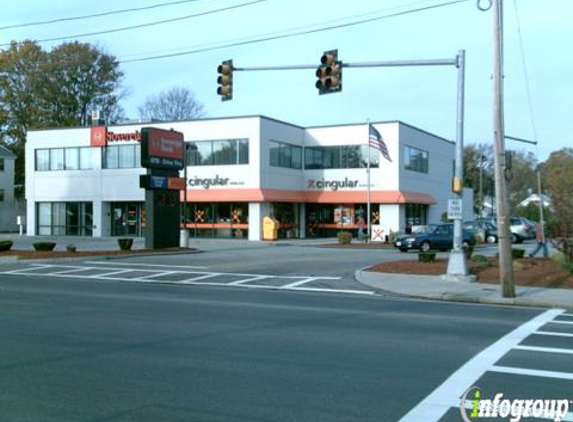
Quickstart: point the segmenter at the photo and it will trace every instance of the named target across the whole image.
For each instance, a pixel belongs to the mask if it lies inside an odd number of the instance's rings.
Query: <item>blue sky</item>
[[[122,103],[128,117],[137,118],[137,108],[149,94],[156,94],[175,86],[189,88],[205,106],[208,117],[261,114],[303,126],[394,120],[400,120],[449,139],[455,138],[457,74],[455,67],[439,67],[344,69],[342,93],[318,96],[313,70],[255,72],[236,72],[234,76],[234,100],[222,103],[216,93],[216,67],[222,60],[233,59],[236,67],[317,64],[324,50],[338,48],[340,60],[350,63],[377,61],[454,58],[460,49],[467,50],[466,86],[465,143],[492,143],[492,70],[493,18],[491,10],[482,13],[476,6],[476,0],[469,0],[433,9],[380,19],[369,23],[272,41],[223,48],[176,57],[136,62],[130,60],[197,49],[292,32],[404,12],[450,2],[446,0],[358,0],[352,1],[265,0],[245,6],[175,22],[121,32],[76,38],[81,41],[96,44],[119,59],[125,75],[124,84],[130,94]],[[505,125],[507,135],[539,141],[539,148],[508,140],[507,148],[538,152],[540,160],[545,160],[552,151],[573,146],[573,137],[568,125],[573,109],[573,55],[570,50],[573,39],[573,0],[504,0],[505,55]],[[166,7],[75,21],[0,30],[0,44],[15,40],[62,37],[148,23],[249,3],[255,0],[197,0]],[[21,0],[16,2],[3,2],[0,27],[22,23],[84,15],[165,3],[172,0],[140,0],[60,1]],[[531,103],[530,107],[524,68],[528,75]],[[41,43],[47,49],[63,41]],[[523,56],[517,29],[521,28]]]

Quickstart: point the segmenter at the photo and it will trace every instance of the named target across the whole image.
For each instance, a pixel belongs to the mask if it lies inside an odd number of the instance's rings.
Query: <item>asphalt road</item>
[[[216,249],[195,255],[151,257],[124,260],[0,266],[0,422],[71,421],[94,422],[161,421],[338,422],[367,421],[438,422],[460,421],[459,396],[476,384],[487,398],[501,391],[509,397],[573,399],[573,315],[552,311],[405,300],[367,294],[351,277],[354,268],[394,257],[392,251],[347,251],[279,246],[267,248]],[[321,289],[298,290],[310,285]],[[263,288],[243,288],[253,283]]]

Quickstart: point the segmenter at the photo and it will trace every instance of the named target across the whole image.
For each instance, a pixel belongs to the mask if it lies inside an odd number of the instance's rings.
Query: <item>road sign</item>
[[[462,220],[462,200],[460,199],[449,199],[448,202],[448,219],[453,220],[458,219]]]

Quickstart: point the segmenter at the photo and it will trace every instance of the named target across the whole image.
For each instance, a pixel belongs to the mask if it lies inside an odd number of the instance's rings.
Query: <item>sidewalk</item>
[[[444,281],[441,276],[396,274],[373,272],[358,270],[355,274],[356,280],[371,287],[400,296],[415,298],[446,301],[463,302],[503,305],[513,305],[558,308],[573,310],[573,289],[559,289],[532,287],[524,287],[516,286],[516,298],[502,298],[500,285]]]

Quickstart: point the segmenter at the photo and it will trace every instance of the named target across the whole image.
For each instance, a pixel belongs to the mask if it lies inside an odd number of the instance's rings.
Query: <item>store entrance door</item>
[[[141,237],[142,234],[141,227],[142,203],[136,202],[117,202],[112,204],[112,236],[130,236]]]

